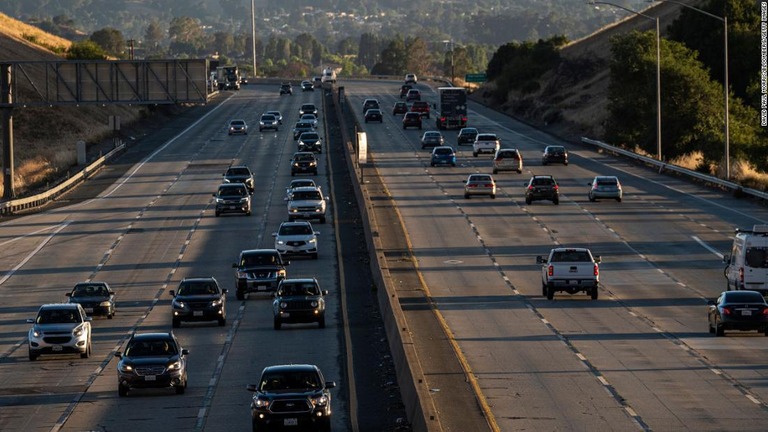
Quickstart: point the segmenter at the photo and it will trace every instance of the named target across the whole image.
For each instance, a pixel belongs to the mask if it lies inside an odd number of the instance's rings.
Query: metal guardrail
[[[768,193],[751,188],[746,188],[738,184],[674,165],[638,154],[630,151],[615,147],[597,140],[582,137],[581,142],[587,144],[594,145],[608,151],[633,159],[641,161],[646,164],[658,167],[659,171],[666,170],[690,177],[709,184],[713,184],[725,189],[735,192],[743,193],[764,200],[768,200]]]
[[[11,215],[18,211],[32,209],[46,204],[88,178],[92,174],[102,167],[102,165],[125,149],[126,145],[122,143],[105,155],[100,157],[77,173],[54,187],[42,193],[29,197],[0,202],[0,215]]]

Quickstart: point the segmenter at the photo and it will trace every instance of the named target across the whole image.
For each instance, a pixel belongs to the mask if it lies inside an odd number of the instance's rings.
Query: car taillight
[[[732,313],[732,311],[730,307],[728,306],[726,306],[722,308],[722,314],[725,315],[731,315]]]
[[[597,264],[594,264],[593,268],[593,272],[594,276],[598,276],[599,274],[599,268]]]
[[[744,271],[743,267],[740,267],[739,270],[739,281],[743,283],[744,281]]]
[[[549,265],[548,268],[548,276],[553,276],[553,270],[555,268],[551,265]]]
[[[763,307],[762,314],[762,315],[767,316],[768,316],[768,307]]]
[[[501,157],[497,157],[496,160],[498,162],[502,161],[504,159]]]
[[[557,185],[555,185],[554,188],[555,191],[559,190],[559,186]]]

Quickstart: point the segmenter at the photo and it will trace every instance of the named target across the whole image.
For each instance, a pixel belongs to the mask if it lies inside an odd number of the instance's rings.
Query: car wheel
[[[38,354],[34,353],[30,348],[28,355],[29,360],[32,361],[36,361],[38,357]]]
[[[568,162],[564,162],[564,166],[567,166],[568,164]]]
[[[465,199],[469,199],[470,197],[470,195],[465,193],[464,196]]]
[[[319,254],[318,253],[314,253],[313,255],[312,253],[312,259],[316,259],[315,260],[319,258]]]
[[[179,319],[175,318],[173,319],[172,320],[172,327],[174,328],[178,328],[181,326],[181,322]]]
[[[129,389],[128,387],[121,384],[118,384],[118,393],[120,397],[123,397],[127,396]]]
[[[325,224],[326,222],[326,217],[324,216],[320,217],[319,220],[320,224]]]
[[[722,337],[725,335],[724,332],[724,327],[720,324],[719,320],[716,319],[715,324],[715,335],[718,337]]]
[[[273,326],[275,330],[280,330],[281,328],[281,322],[279,318],[275,317],[273,322]]]
[[[559,205],[559,201],[558,199],[554,199],[553,202],[554,205]]]
[[[588,196],[590,202],[594,202],[597,200],[591,195]]]
[[[527,205],[530,205],[532,202],[531,198],[527,197],[526,197],[525,201]]]
[[[321,329],[326,327],[325,318],[324,316],[323,316],[318,319],[318,324]]]
[[[497,174],[498,172],[497,168],[496,170],[495,168],[492,172],[493,174]]]
[[[522,169],[518,169],[517,172],[518,174],[522,174]]]
[[[430,163],[430,166],[433,167],[436,165],[434,163]]]
[[[473,152],[473,157],[477,157],[478,155],[478,153],[477,152]]]
[[[542,282],[542,296],[546,296],[547,294],[547,288],[546,284]]]
[[[547,287],[547,291],[546,295],[548,300],[553,300],[554,298],[554,288],[552,287]]]
[[[91,345],[92,345],[90,340],[88,340],[87,343],[85,352],[81,353],[80,356],[81,358],[86,359],[90,357],[92,348]]]
[[[237,290],[236,293],[236,299],[239,300],[244,300],[244,292],[240,290]]]
[[[547,162],[542,160],[542,165],[545,166],[547,165]]]
[[[714,328],[712,326],[711,321],[710,323],[708,319],[708,330],[710,334],[714,334],[715,332]]]
[[[622,198],[616,198],[617,203],[618,202],[622,202]]]
[[[594,300],[598,299],[598,287],[595,287],[591,289],[591,299]]]
[[[186,380],[183,385],[176,386],[175,388],[175,392],[177,395],[181,395],[185,393],[186,387]]]
[[[226,318],[220,318],[218,321],[218,325],[221,326],[225,326],[226,324]]]
[[[496,194],[492,194],[490,195],[491,199],[495,199],[496,198]]]

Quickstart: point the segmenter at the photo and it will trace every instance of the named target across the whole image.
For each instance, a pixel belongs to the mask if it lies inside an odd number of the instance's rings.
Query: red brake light
[[[722,308],[722,314],[725,315],[731,315],[732,312],[730,306],[726,306]]]
[[[593,270],[594,276],[598,276],[599,274],[599,268],[597,264],[594,264],[594,266]]]
[[[553,267],[554,266],[550,265],[548,267],[548,276],[553,276]]]
[[[764,307],[762,311],[762,315],[768,315],[768,307]]]
[[[557,185],[555,185],[554,188],[555,190],[559,190],[559,186]]]
[[[739,270],[739,281],[743,283],[744,281],[744,271],[743,267],[740,267]]]

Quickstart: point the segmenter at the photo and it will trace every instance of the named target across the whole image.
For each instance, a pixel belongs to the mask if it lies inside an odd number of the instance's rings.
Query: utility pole
[[[256,74],[256,42],[255,19],[255,0],[251,0],[251,16],[252,38],[252,57],[253,77],[255,80]]]
[[[13,110],[12,79],[12,64],[0,64],[0,109],[2,113],[3,139],[3,170],[4,186],[3,199],[8,200],[15,198],[14,172],[13,137]]]

